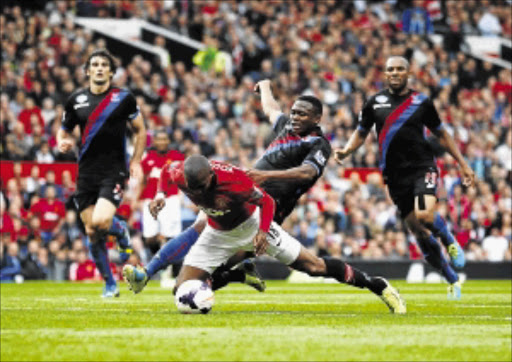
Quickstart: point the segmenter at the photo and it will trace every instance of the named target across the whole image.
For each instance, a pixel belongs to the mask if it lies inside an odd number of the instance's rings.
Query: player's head
[[[154,147],[156,148],[157,152],[163,153],[167,151],[170,142],[169,137],[166,131],[162,130],[158,130],[160,131],[157,131],[153,140]]]
[[[184,173],[187,184],[187,188],[192,192],[198,194],[203,193],[211,187],[213,179],[214,173],[211,167],[207,158],[201,155],[194,155],[187,158],[184,163]]]
[[[399,93],[407,87],[408,78],[410,70],[409,62],[403,57],[399,56],[393,56],[387,59],[385,67],[385,78],[388,86],[393,93]]]
[[[291,125],[294,133],[300,135],[305,135],[319,123],[321,118],[323,109],[321,101],[317,98],[313,96],[304,95],[297,98],[291,108]]]
[[[116,64],[113,56],[105,49],[97,49],[90,54],[84,66],[85,74],[89,77],[89,81],[93,83],[98,85],[102,85],[110,81],[113,77],[116,71]]]

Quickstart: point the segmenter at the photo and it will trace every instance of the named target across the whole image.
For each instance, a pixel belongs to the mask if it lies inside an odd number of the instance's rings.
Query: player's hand
[[[72,149],[74,141],[70,139],[63,139],[58,142],[58,148],[59,152],[64,153],[66,153]]]
[[[268,245],[267,234],[267,233],[262,231],[260,229],[253,239],[253,243],[255,255],[258,256],[263,255],[266,251]]]
[[[151,201],[149,205],[149,209],[150,213],[156,221],[159,212],[162,210],[165,205],[165,199],[161,198],[159,198]]]
[[[341,148],[337,148],[339,149],[335,149],[334,153],[334,157],[337,163],[338,163],[341,165],[343,164],[343,160],[348,156],[350,155],[350,153]]]
[[[262,94],[261,93],[260,89],[263,87],[268,87],[270,88],[271,81],[267,79],[263,80],[262,80],[256,83],[254,87],[254,92],[258,94]]]
[[[474,171],[467,165],[463,165],[461,166],[462,178],[462,184],[466,187],[470,187],[475,185],[475,176],[476,178]]]
[[[266,171],[263,171],[254,169],[250,169],[245,173],[257,184],[261,184],[265,181],[267,180],[268,176]]]
[[[143,175],[142,168],[140,164],[140,162],[131,160],[133,161],[130,162],[130,176],[138,180],[142,179]]]

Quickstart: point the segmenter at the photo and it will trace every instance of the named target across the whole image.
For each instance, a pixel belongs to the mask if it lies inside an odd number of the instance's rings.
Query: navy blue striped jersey
[[[375,123],[379,145],[379,165],[384,175],[388,175],[394,170],[427,167],[435,167],[434,152],[425,135],[426,127],[432,131],[439,130],[442,126],[441,121],[432,101],[424,94],[410,90],[404,95],[394,95],[387,89],[377,93],[367,101],[359,115],[358,130],[364,134],[368,133]]]
[[[126,150],[126,140],[127,124],[137,116],[139,112],[134,96],[126,89],[111,87],[106,92],[99,94],[92,94],[88,88],[76,90],[69,98],[66,104],[61,127],[68,132],[72,132],[76,125],[81,129],[81,139],[79,151],[79,176],[122,177],[128,177],[127,163],[128,157]]]
[[[303,137],[297,135],[292,131],[289,118],[283,114],[278,119],[274,125],[272,141],[261,158],[256,163],[255,168],[259,170],[284,170],[300,166],[304,164],[309,164],[315,169],[317,173],[315,178],[309,182],[295,181],[269,181],[265,182],[261,185],[264,190],[273,197],[276,202],[276,208],[274,220],[280,223],[289,215],[295,206],[299,198],[313,186],[317,179],[321,176],[332,151],[330,144],[323,134],[322,130],[318,126],[307,135]]]

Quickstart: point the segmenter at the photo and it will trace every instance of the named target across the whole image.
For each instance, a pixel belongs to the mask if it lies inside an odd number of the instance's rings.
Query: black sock
[[[340,282],[361,288],[366,288],[376,294],[381,295],[383,290],[387,287],[386,283],[380,278],[370,277],[365,273],[336,258],[328,257],[324,257],[322,258],[325,262],[327,270],[327,276],[334,278]]]
[[[211,277],[212,281],[212,290],[214,291],[222,288],[231,282],[245,282],[245,271],[236,269],[235,270],[231,269],[227,269],[226,267],[222,266],[215,270]]]

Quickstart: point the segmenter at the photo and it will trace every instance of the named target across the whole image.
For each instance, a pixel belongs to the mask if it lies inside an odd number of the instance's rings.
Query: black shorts
[[[414,201],[416,196],[425,195],[436,195],[437,190],[438,170],[434,167],[420,168],[422,169],[406,170],[393,173],[387,177],[387,182],[390,195],[393,201],[397,206],[403,218],[405,218],[408,214],[414,210]]]
[[[108,200],[113,203],[117,207],[119,207],[123,197],[127,179],[125,178],[110,178],[88,177],[79,177],[77,183],[77,190],[74,196],[74,202],[79,214],[88,207],[95,204],[100,197]]]

